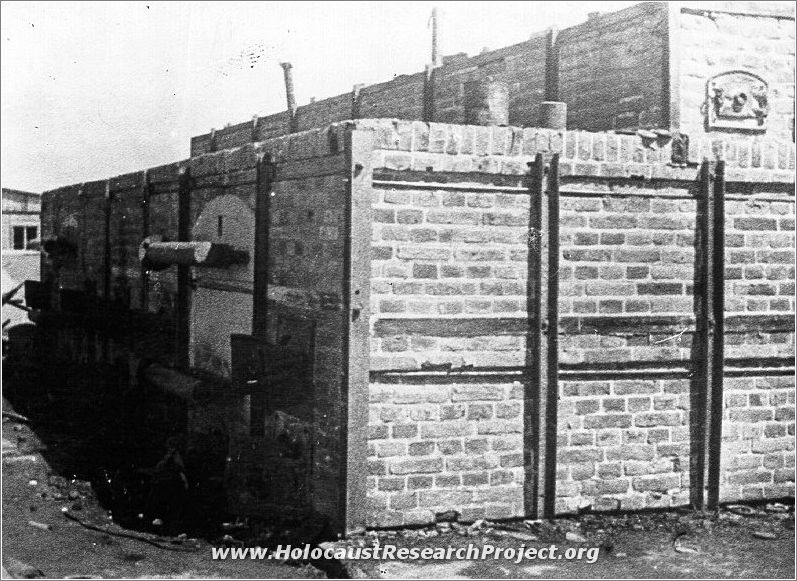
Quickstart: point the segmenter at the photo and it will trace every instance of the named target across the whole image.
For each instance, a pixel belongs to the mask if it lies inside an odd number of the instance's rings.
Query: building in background
[[[30,244],[39,238],[40,230],[41,197],[38,193],[2,188],[2,292],[5,293],[27,280],[38,280],[40,272],[40,254],[38,249]],[[10,319],[10,325],[20,324],[28,321],[27,313],[11,305],[4,305],[2,309],[2,318],[3,324]],[[20,289],[14,298],[24,298],[24,289]]]

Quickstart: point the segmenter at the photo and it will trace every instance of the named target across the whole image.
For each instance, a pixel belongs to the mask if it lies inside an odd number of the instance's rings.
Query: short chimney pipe
[[[295,124],[297,109],[293,79],[292,68],[292,64],[288,62],[280,63],[280,65],[284,72],[284,79],[286,91],[287,105],[288,112],[290,117],[292,126]]]
[[[442,63],[439,47],[439,17],[438,10],[435,6],[432,11],[431,18],[432,36],[431,63],[432,67],[439,67]]]

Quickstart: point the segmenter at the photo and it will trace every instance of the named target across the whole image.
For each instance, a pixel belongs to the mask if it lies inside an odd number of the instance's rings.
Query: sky
[[[378,83],[399,75],[421,71],[430,58],[431,34],[428,23],[433,6],[440,11],[440,46],[442,54],[478,54],[484,47],[494,49],[523,41],[552,25],[563,28],[585,21],[589,12],[618,10],[637,2],[194,2],[107,2],[1,2],[0,7],[0,107],[0,161],[2,186],[39,192],[59,186],[105,178],[187,158],[191,136],[286,109],[281,61],[292,61],[298,105],[350,91],[355,83]]]

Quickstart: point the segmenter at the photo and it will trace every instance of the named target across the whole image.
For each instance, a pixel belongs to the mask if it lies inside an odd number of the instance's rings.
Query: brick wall
[[[537,122],[540,102],[544,100],[546,49],[546,33],[541,33],[522,43],[469,58],[465,56],[447,58],[442,66],[436,70],[432,80],[434,98],[433,119],[448,123],[461,123],[465,121],[464,102],[464,84],[469,80],[489,77],[508,83],[510,90],[509,121],[516,125],[532,125]],[[407,75],[401,75],[389,81],[361,88],[355,105],[353,93],[347,93],[297,107],[297,130],[302,131],[355,117],[374,118],[422,119],[424,114],[424,91],[426,72]],[[215,150],[227,148],[284,135],[290,132],[290,120],[287,111],[226,127],[215,132],[212,140],[210,133],[191,138],[191,155],[196,156],[213,151],[212,141],[215,140]],[[354,116],[354,107],[359,113]]]
[[[373,189],[373,243],[371,291],[372,311],[393,320],[375,320],[371,346],[371,369],[417,369],[426,364],[485,367],[522,366],[525,355],[525,337],[496,334],[487,324],[476,330],[457,327],[458,320],[474,317],[521,316],[525,311],[525,277],[528,224],[528,196],[421,189]],[[442,380],[440,385],[421,383],[382,384],[378,379],[371,387],[369,460],[369,521],[370,525],[430,523],[435,513],[458,507],[463,519],[506,518],[523,514],[523,386],[517,382],[486,378],[470,383]],[[425,318],[415,332],[405,327],[419,317]]]
[[[359,108],[361,117],[390,117],[416,119],[423,118],[424,73],[417,73],[410,75],[402,75],[393,80],[387,82],[365,87],[361,89]]]
[[[726,303],[726,310],[732,312],[763,313],[768,312],[794,312],[795,305],[794,270],[794,202],[789,193],[769,194],[766,199],[733,200],[726,204],[726,292],[729,298]],[[761,195],[766,195],[766,189],[759,186],[754,189]]]
[[[666,126],[666,92],[664,72],[667,64],[667,9],[664,3],[647,2],[616,12],[597,16],[582,24],[563,30],[558,37],[559,55],[559,99],[568,104],[568,127],[592,131]]]
[[[465,123],[465,83],[471,80],[479,80],[487,78],[506,83],[509,90],[509,124],[521,126],[537,124],[539,117],[539,105],[544,100],[547,51],[547,33],[536,33],[527,41],[498,50],[486,52],[471,58],[451,58],[435,71],[433,82],[434,94],[434,120],[443,123]],[[420,115],[396,118],[421,119]]]
[[[617,12],[598,16],[583,24],[563,30],[558,35],[559,97],[569,105],[568,126],[588,130],[604,130],[656,126],[663,123],[664,82],[667,11],[663,3],[645,3]],[[465,122],[464,99],[464,84],[470,80],[490,78],[507,83],[509,90],[509,124],[516,126],[533,126],[539,122],[539,104],[545,100],[546,63],[551,57],[547,50],[548,32],[539,32],[525,42],[469,57],[463,54],[444,58],[443,65],[435,70],[431,83],[433,90],[433,120],[443,123],[461,123]],[[416,73],[360,89],[359,118],[390,118],[421,120],[424,114],[424,73]],[[256,130],[251,122],[230,126],[215,132],[216,149],[240,145],[247,142],[274,137],[290,131],[288,114],[281,113],[258,118]],[[353,117],[351,92],[298,107],[297,124],[300,131]],[[210,133],[191,138],[191,156],[211,151]]]
[[[680,128],[691,137],[705,132],[706,85],[710,78],[721,72],[739,70],[750,71],[762,77],[769,85],[769,110],[766,137],[794,141],[795,54],[794,50],[795,36],[794,7],[782,4],[766,3],[737,3],[727,2],[716,5],[716,11],[685,8],[679,11],[676,43],[673,55],[678,61],[680,85]]]
[[[728,501],[794,497],[795,447],[794,417],[795,413],[795,382],[793,377],[769,377],[725,379],[725,409],[723,417],[723,431],[720,500]],[[790,342],[793,349],[793,335]]]
[[[518,452],[502,445],[523,440],[525,405],[522,382],[511,382],[511,374],[527,362],[525,327],[529,198],[522,177],[535,153],[561,152],[560,251],[560,383],[556,511],[563,514],[588,505],[600,510],[679,506],[689,503],[694,422],[691,403],[696,387],[690,378],[694,331],[695,227],[699,156],[726,158],[728,181],[726,197],[727,358],[722,493],[724,500],[793,495],[793,384],[774,368],[764,372],[742,368],[794,360],[794,326],[782,318],[793,312],[794,248],[793,145],[768,142],[753,157],[749,140],[694,141],[691,168],[670,167],[668,141],[650,142],[634,136],[374,121],[382,150],[376,152],[376,179],[372,200],[372,312],[369,471],[370,523],[381,526],[429,522],[435,512],[456,508],[464,515],[523,516],[523,465],[506,469]],[[631,362],[642,371],[626,379],[621,369]],[[479,446],[473,442],[484,436],[495,440]]]
[[[440,385],[425,383],[376,383],[371,384],[368,459],[368,526],[385,527],[433,522],[435,513],[457,508],[466,522],[483,518],[507,518],[523,514],[523,390],[520,383],[492,382],[465,383],[454,380]]]
[[[143,307],[143,282],[141,266],[139,261],[138,250],[144,234],[144,216],[146,195],[145,186],[145,176],[143,171],[116,177],[109,185],[111,196],[110,228],[111,252],[111,269],[113,296],[125,305],[139,309]]]
[[[568,128],[590,131],[631,130],[639,128],[672,128],[694,137],[705,133],[706,82],[717,73],[744,69],[762,76],[770,85],[768,127],[765,137],[793,141],[794,119],[794,11],[771,3],[724,2],[707,11],[697,3],[694,8],[670,9],[665,2],[645,2],[619,11],[592,16],[587,22],[559,31],[553,55],[547,52],[548,33],[537,33],[525,42],[471,57],[461,54],[446,57],[432,77],[433,103],[431,120],[443,123],[464,123],[464,86],[469,80],[491,78],[509,85],[509,125],[531,127],[539,123],[539,106],[546,96],[546,62],[556,63],[558,99],[568,104]],[[351,92],[298,107],[297,120],[299,131],[355,117],[423,120],[425,73],[416,73],[360,89],[356,115]],[[283,112],[221,129],[214,136],[217,150],[290,133],[288,113]],[[210,133],[191,138],[192,156],[211,151]]]
[[[361,165],[374,165],[370,229],[352,234],[371,238],[369,437],[367,451],[368,525],[384,526],[430,522],[441,510],[458,509],[465,519],[523,516],[528,467],[524,465],[529,411],[522,371],[532,357],[526,346],[529,206],[525,177],[534,154],[560,153],[560,363],[557,490],[557,512],[566,513],[588,504],[599,509],[674,506],[688,502],[694,423],[691,401],[697,388],[690,378],[694,330],[695,219],[698,166],[704,157],[727,160],[726,255],[726,381],[722,495],[725,500],[794,494],[794,383],[786,377],[794,357],[794,144],[772,140],[696,138],[686,167],[672,166],[669,140],[571,131],[445,125],[375,119],[299,133],[190,159],[194,218],[209,201],[230,195],[252,207],[256,154],[269,151],[278,166],[271,215],[270,300],[273,330],[282,315],[316,322],[313,391],[308,393],[316,448],[313,497],[318,509],[340,515],[343,451],[343,266],[347,165],[344,134],[354,128],[374,133],[376,151]],[[43,200],[43,233],[75,238],[79,259],[62,272],[62,282],[80,286],[87,277],[102,272],[104,255],[87,242],[103,230],[80,230],[83,222],[103,214],[105,181],[45,193]],[[135,207],[140,206],[142,173],[111,179],[113,275],[134,277]],[[151,169],[150,232],[175,238],[178,163]],[[166,270],[154,277],[149,296],[150,309],[168,313],[174,277]],[[247,277],[229,276],[239,302],[251,302]],[[224,315],[248,325],[246,309]],[[256,441],[239,432],[239,449]],[[623,373],[633,363],[637,375]]]
[[[155,359],[166,365],[174,364],[177,267],[144,273],[137,255],[140,243],[147,234],[175,241],[178,236],[178,195],[181,168],[190,171],[191,225],[199,224],[203,212],[221,200],[240,208],[238,219],[255,206],[257,156],[271,154],[277,167],[271,202],[269,315],[272,340],[280,338],[279,329],[291,331],[284,318],[309,320],[315,325],[310,346],[314,352],[312,386],[302,386],[301,410],[283,408],[310,428],[307,456],[315,461],[294,488],[301,488],[312,510],[336,520],[342,513],[340,491],[342,484],[346,408],[340,405],[344,370],[342,298],[344,237],[342,227],[347,173],[343,148],[345,134],[351,126],[345,124],[246,145],[131,174],[46,192],[43,196],[43,238],[60,237],[76,245],[77,257],[56,272],[48,262],[45,272],[57,276],[56,287],[80,292],[91,286],[102,297],[104,272],[111,270],[111,301],[125,307],[114,315],[115,339],[119,339],[110,356],[135,372],[140,357]],[[249,265],[224,269],[192,269],[191,370],[214,375],[213,386],[230,376],[230,333],[251,333],[254,226],[243,220],[242,243],[234,247],[249,251]],[[251,432],[251,401],[236,390],[223,397],[189,407],[188,429],[197,441],[221,432],[229,440],[231,505],[249,514],[258,513],[260,501],[268,502],[273,465],[268,464],[274,442]],[[85,320],[67,318],[63,329],[49,331],[58,335],[59,354],[99,363],[105,334],[95,330],[89,314]],[[110,203],[110,264],[105,263],[105,211]],[[147,337],[127,324],[136,317],[146,322]],[[207,239],[194,227],[194,239]],[[88,341],[90,354],[80,346]],[[91,308],[101,313],[99,301]]]

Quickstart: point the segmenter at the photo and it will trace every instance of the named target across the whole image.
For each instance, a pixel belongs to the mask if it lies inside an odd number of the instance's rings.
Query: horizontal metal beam
[[[399,335],[424,335],[438,337],[468,337],[492,335],[510,336],[523,335],[527,332],[527,317],[525,313],[516,316],[485,317],[454,317],[450,318],[420,317],[380,317],[374,322],[373,331],[376,337]],[[654,333],[690,333],[695,331],[695,318],[691,315],[652,315],[648,314],[632,315],[562,315],[559,321],[559,333],[564,335],[597,333],[630,336],[648,335]],[[787,314],[767,314],[759,315],[749,314],[725,316],[726,333],[757,332],[795,332],[794,316]]]
[[[408,181],[381,179],[372,181],[375,188],[408,189],[454,191],[470,193],[499,193],[527,195],[527,189],[522,187],[483,184],[418,181]],[[600,190],[578,190],[560,189],[560,197],[635,198],[694,200],[693,196],[686,194],[669,194],[661,191],[651,192],[615,192]],[[795,202],[795,196],[787,194],[783,196],[761,195],[752,194],[748,195],[735,195],[731,194],[725,196],[725,200],[751,202],[755,201],[766,202]]]

